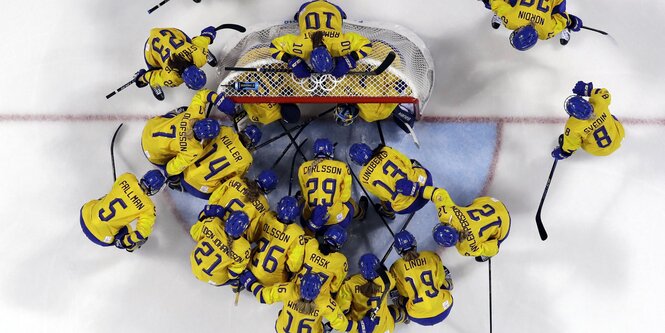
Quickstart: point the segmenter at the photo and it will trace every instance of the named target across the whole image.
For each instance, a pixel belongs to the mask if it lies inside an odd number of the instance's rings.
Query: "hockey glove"
[[[316,233],[325,225],[329,218],[328,207],[323,205],[318,205],[313,209],[311,218],[307,223],[307,227],[311,230]]]
[[[204,28],[201,32],[200,36],[204,36],[209,37],[211,45],[213,43],[216,36],[216,32],[215,27],[211,26]]]
[[[577,95],[582,96],[590,96],[590,95],[593,90],[593,84],[592,82],[586,83],[582,81],[578,81],[572,91]]]
[[[203,215],[203,217],[217,217],[221,219],[224,216],[225,212],[225,208],[220,205],[212,204],[210,205],[205,205],[200,215]]]
[[[450,272],[446,266],[444,266],[445,278],[445,283],[442,287],[442,289],[447,290],[453,290],[453,284],[452,277],[450,273]]]
[[[292,73],[293,73],[295,77],[300,79],[309,77],[311,74],[311,70],[304,60],[302,58],[296,57],[292,57],[288,62],[288,66],[292,69]]]
[[[481,1],[484,3],[485,8],[491,10],[491,7],[490,0],[478,0]]]
[[[181,182],[181,175],[176,175],[172,176],[168,176],[166,182],[169,188],[176,191],[183,192],[184,190],[183,186]]]
[[[142,88],[147,86],[149,84],[145,81],[144,76],[147,70],[143,69],[140,69],[135,73],[133,78],[135,83],[138,88]]]
[[[491,258],[492,257],[484,256],[476,256],[475,259],[477,262],[485,262]]]
[[[420,188],[420,184],[417,182],[413,182],[407,179],[403,178],[398,180],[397,179],[395,189],[397,193],[402,194],[406,196],[410,196],[415,197],[418,193]]]
[[[399,105],[392,111],[393,119],[398,126],[406,133],[410,133],[409,127],[413,128],[416,119],[415,112],[406,108],[401,105]],[[405,125],[408,124],[408,127]]]
[[[251,291],[254,284],[259,282],[258,281],[254,275],[250,270],[247,269],[241,273],[238,278],[238,279],[240,283],[246,290]]]
[[[217,94],[214,92],[210,92],[207,96],[208,102],[212,103],[216,106],[219,111],[232,117],[235,115],[236,108],[236,104],[229,98],[225,98],[225,94]]]
[[[568,21],[567,28],[570,30],[574,32],[579,32],[583,25],[583,21],[578,17],[574,15],[570,14],[568,14]]]
[[[375,327],[378,323],[378,318],[373,319],[368,316],[364,316],[361,320],[357,321],[358,327],[358,333],[372,333]]]
[[[562,160],[567,158],[571,156],[573,152],[568,152],[564,151],[560,146],[554,149],[551,154],[554,159],[558,160]]]
[[[335,78],[340,78],[347,74],[350,70],[356,67],[356,61],[351,55],[345,55],[347,56],[335,57],[335,66],[331,73]]]
[[[231,279],[225,284],[231,286],[233,293],[238,293],[242,291],[244,289],[239,280],[240,279]]]

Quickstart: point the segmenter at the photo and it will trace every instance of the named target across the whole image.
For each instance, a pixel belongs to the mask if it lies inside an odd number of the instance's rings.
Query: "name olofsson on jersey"
[[[134,194],[134,190],[130,190],[131,188],[130,184],[126,181],[124,180],[119,183],[122,190],[125,194],[131,203],[139,210],[143,210],[145,206],[145,205],[138,196],[139,195]]]
[[[463,230],[462,236],[469,242],[470,242],[469,246],[474,252],[479,250],[474,234],[471,230],[470,225],[466,217],[461,210],[453,206],[452,209],[454,213],[460,222],[461,226],[462,226]]]
[[[187,142],[187,134],[189,122],[190,117],[192,116],[188,113],[185,113],[182,120],[180,121],[179,126],[179,130],[180,138],[179,143],[181,152],[186,152],[188,147]]]
[[[388,157],[388,153],[382,150],[377,155],[372,158],[366,167],[365,171],[362,175],[362,180],[366,182],[369,182],[371,175],[377,166],[381,164],[385,158],[386,159]]]
[[[231,139],[226,135],[225,135],[221,137],[221,141],[222,143],[228,150],[231,154],[235,161],[236,162],[242,161],[243,159],[242,155],[238,149],[233,143],[233,140]]]
[[[593,123],[585,128],[584,131],[585,134],[589,134],[597,129],[602,126],[607,118],[607,114],[605,113],[603,113],[601,117],[597,118]]]
[[[232,180],[229,181],[229,186],[235,189],[242,194],[242,195],[247,196],[248,192],[248,188],[241,182],[232,179]],[[260,214],[266,211],[267,209],[263,203],[261,202],[259,198],[255,198],[251,203],[257,210]]]
[[[242,263],[243,259],[242,257],[234,252],[225,244],[220,239],[216,237],[212,230],[211,230],[204,225],[202,230],[202,234],[207,238],[211,240],[211,241],[219,250],[227,255],[235,261],[235,262]]]

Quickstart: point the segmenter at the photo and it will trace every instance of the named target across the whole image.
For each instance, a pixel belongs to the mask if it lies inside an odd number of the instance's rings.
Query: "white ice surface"
[[[569,1],[568,11],[580,16],[587,25],[609,31],[616,40],[588,31],[573,34],[570,44],[564,48],[555,40],[541,42],[531,52],[519,53],[508,46],[508,31],[490,29],[490,16],[480,2],[471,0],[377,1],[337,1],[351,18],[395,22],[416,31],[427,43],[436,61],[437,82],[426,115],[445,117],[492,117],[505,120],[494,178],[486,192],[503,200],[512,212],[513,224],[509,238],[493,262],[494,332],[606,332],[659,331],[662,326],[665,266],[660,253],[660,230],[665,219],[659,210],[665,197],[664,151],[662,141],[665,80],[662,62],[665,4],[661,1]],[[244,294],[236,309],[230,290],[203,284],[191,275],[188,256],[193,244],[171,209],[160,209],[154,235],[143,249],[131,255],[114,249],[94,246],[81,233],[78,220],[79,208],[86,201],[104,194],[111,185],[108,148],[111,134],[122,118],[126,123],[117,154],[118,169],[142,173],[149,168],[137,144],[143,117],[160,114],[187,103],[192,94],[186,88],[166,89],[167,101],[157,103],[146,90],[130,88],[107,101],[104,96],[143,66],[142,47],[150,27],[174,25],[195,36],[202,27],[230,22],[246,25],[290,18],[300,3],[296,1],[209,1],[197,5],[188,0],[173,0],[150,16],[145,11],[158,1],[4,1],[0,11],[2,78],[0,82],[0,132],[3,136],[0,254],[0,332],[271,332],[279,306],[264,306]],[[551,163],[549,153],[563,125],[562,103],[576,80],[591,80],[613,92],[612,112],[624,120],[627,136],[620,150],[610,157],[596,158],[581,152],[558,166],[543,215],[551,239],[541,243],[533,220]],[[437,327],[399,326],[397,332],[488,332],[487,266],[442,250],[444,261],[455,269],[455,305],[449,318]],[[172,204],[175,196],[164,193],[155,196],[158,209]],[[214,50],[237,33],[223,31],[212,46]],[[206,68],[209,77],[214,77],[214,69]]]

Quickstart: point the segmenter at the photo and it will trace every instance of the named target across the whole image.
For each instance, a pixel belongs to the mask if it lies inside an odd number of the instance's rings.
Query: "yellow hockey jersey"
[[[242,105],[248,116],[252,122],[264,124],[264,125],[269,124],[282,118],[281,113],[281,108],[280,104],[274,103],[244,103]]]
[[[306,312],[296,305],[300,298],[299,287],[294,282],[277,284],[270,287],[257,286],[253,292],[261,303],[272,304],[277,302],[281,302],[285,305],[279,313],[275,327],[276,333],[324,333],[322,319],[328,320],[334,329],[341,332],[357,332],[358,325],[354,322],[350,322],[344,315],[335,302],[328,294],[320,293],[318,297],[314,300],[315,306],[314,310],[310,312]]]
[[[307,273],[319,273],[323,278],[323,283],[321,289],[321,293],[326,295],[338,292],[342,284],[348,273],[348,264],[346,256],[340,252],[335,252],[325,255],[319,249],[319,243],[316,238],[305,237],[304,262],[300,271],[295,278],[298,285],[302,276]]]
[[[265,195],[261,192],[256,199],[251,200],[247,197],[249,190],[247,183],[248,179],[238,176],[234,176],[223,183],[212,193],[209,199],[209,204],[215,204],[225,207],[225,220],[233,211],[242,211],[246,213],[249,218],[250,224],[245,233],[250,243],[256,242],[256,239],[252,237],[257,234],[259,219],[263,214],[269,211],[269,204]]]
[[[451,224],[454,228],[460,232],[460,240],[456,245],[458,252],[465,256],[482,256],[491,257],[497,254],[499,250],[499,245],[507,236],[509,232],[511,223],[510,215],[504,204],[495,198],[489,197],[479,197],[474,200],[472,204],[466,207],[450,206],[437,206],[439,219],[441,223]]]
[[[509,0],[491,0],[491,7],[493,12],[502,20],[504,25],[510,30],[514,30],[527,25],[532,24],[538,33],[539,39],[544,40],[554,37],[567,27],[568,17],[565,6],[565,0],[521,0],[513,7],[509,4]]]
[[[244,175],[252,164],[253,158],[248,149],[243,146],[238,135],[233,128],[226,126],[222,126],[218,137],[216,138],[204,148],[201,157],[183,171],[184,180],[187,184],[203,194],[209,195],[220,185],[223,180],[235,176],[240,176]]]
[[[205,36],[198,36],[192,39],[180,30],[175,28],[152,28],[146,42],[144,51],[145,61],[154,70],[149,70],[145,75],[144,79],[152,86],[161,86],[176,87],[183,83],[181,76],[168,65],[168,60],[177,55],[189,61],[199,68],[203,67],[207,63],[208,47],[210,43],[210,39]]]
[[[624,129],[622,125],[610,112],[608,107],[611,101],[611,96],[608,90],[604,89],[594,89],[591,94],[589,101],[593,107],[593,114],[591,119],[587,120],[582,120],[572,117],[569,118],[566,124],[562,149],[568,152],[576,151],[580,147],[590,154],[597,156],[605,156],[610,154],[619,148],[625,135]]]
[[[452,296],[448,290],[449,286],[445,279],[445,274],[442,262],[440,258],[436,253],[428,251],[422,251],[416,259],[409,261],[399,258],[391,267],[389,271],[395,275],[397,289],[400,295],[407,298],[405,306],[407,312],[410,317],[421,319],[431,318],[439,315],[452,306],[453,302]]]
[[[249,262],[250,254],[250,245],[248,241],[242,237],[233,241],[230,247],[228,245],[228,237],[225,232],[222,220],[216,217],[209,217],[196,223],[191,227],[190,232],[191,237],[197,242],[197,246],[192,252],[190,256],[191,269],[194,275],[200,280],[210,284],[219,286],[225,283],[230,279],[234,279],[245,270]]]
[[[106,244],[112,244],[115,236],[121,228],[126,227],[131,231],[128,235],[132,242],[136,243],[150,236],[152,232],[156,217],[155,207],[151,199],[142,189],[136,176],[130,173],[124,173],[117,178],[108,194],[98,199],[92,200],[83,205],[81,209],[81,216],[83,225],[91,235]],[[132,231],[131,224],[136,219],[136,230]]]
[[[399,212],[409,207],[418,198],[400,194],[395,191],[395,185],[397,180],[405,178],[413,182],[417,182],[422,186],[426,184],[427,176],[426,171],[422,168],[414,168],[410,159],[398,151],[390,147],[384,146],[376,152],[366,165],[362,167],[358,176],[361,184],[367,191],[377,197],[382,201],[389,202],[394,210]]]
[[[309,219],[312,209],[317,205],[329,205],[328,213],[330,217],[326,225],[337,224],[346,218],[349,213],[350,209],[345,203],[349,201],[351,196],[352,179],[349,166],[344,162],[332,159],[318,159],[304,162],[298,169],[298,176],[299,182],[303,196],[306,202],[303,212],[303,218]]]
[[[386,287],[380,276],[372,281],[380,287],[374,291],[372,296],[368,298],[360,292],[360,287],[368,281],[361,274],[357,274],[352,276],[343,283],[336,298],[339,307],[347,316],[351,320],[358,321],[367,315],[370,310],[375,308],[379,305],[378,303],[381,298]],[[376,314],[380,322],[376,325],[374,332],[380,333],[393,332],[395,324],[393,318],[388,310],[389,296],[387,292],[385,297],[381,302],[379,309]],[[388,287],[388,291],[392,290],[396,284],[394,276],[390,272],[386,272],[389,280]]]
[[[192,129],[193,125],[196,121],[204,119],[206,116],[207,95],[212,91],[204,89],[196,93],[186,111],[176,115],[171,113],[161,116],[154,117],[148,120],[143,130],[141,144],[145,155],[151,163],[162,166],[166,165],[166,171],[168,175],[175,175],[179,174],[199,156],[203,150],[202,144],[193,136]]]
[[[313,32],[321,30],[329,34],[334,32],[341,33],[343,25],[343,19],[345,15],[342,11],[341,8],[327,1],[320,0],[318,1],[311,1],[302,5],[298,13],[298,24],[301,32]]]
[[[277,220],[277,216],[275,212],[270,211],[262,215],[256,229],[256,234],[251,238],[257,240],[258,245],[253,249],[252,258],[249,269],[263,286],[268,286],[289,281],[291,273],[300,272],[303,262],[305,245],[304,234],[302,227],[295,223],[285,224]]]

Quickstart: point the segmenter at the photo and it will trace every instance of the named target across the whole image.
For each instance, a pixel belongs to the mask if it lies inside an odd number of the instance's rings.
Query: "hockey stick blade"
[[[583,29],[584,29],[599,33],[599,34],[606,35],[610,35],[607,32],[597,29],[585,26],[580,27]]]
[[[110,151],[111,155],[111,159],[113,174],[113,178],[115,182],[116,179],[116,168],[114,154],[114,146],[117,135],[120,129],[123,125],[123,123],[121,123],[117,128],[114,133],[111,142]]]
[[[106,94],[106,99],[108,99],[112,97],[121,91],[133,84],[134,84],[135,80],[134,77],[133,79],[123,85],[110,93],[107,96]]]
[[[542,208],[553,176],[558,160],[555,159],[550,172],[540,203],[537,212],[536,217],[536,221],[537,227],[541,240],[545,241],[549,237],[544,227],[541,217]]]
[[[228,29],[235,30],[242,33],[246,32],[246,28],[243,26],[236,24],[228,23],[226,24],[222,24],[216,27],[215,30],[218,31],[224,29]]]
[[[148,10],[148,14],[150,14],[171,0],[164,0],[162,1]]]
[[[373,70],[369,72],[350,72],[347,74],[354,75],[359,75],[370,76],[382,74],[394,61],[396,58],[396,54],[392,51],[391,51],[382,62],[382,63]]]
[[[416,135],[414,130],[408,123],[404,123],[405,126],[409,129],[409,133],[418,149],[420,149],[420,143]]]

